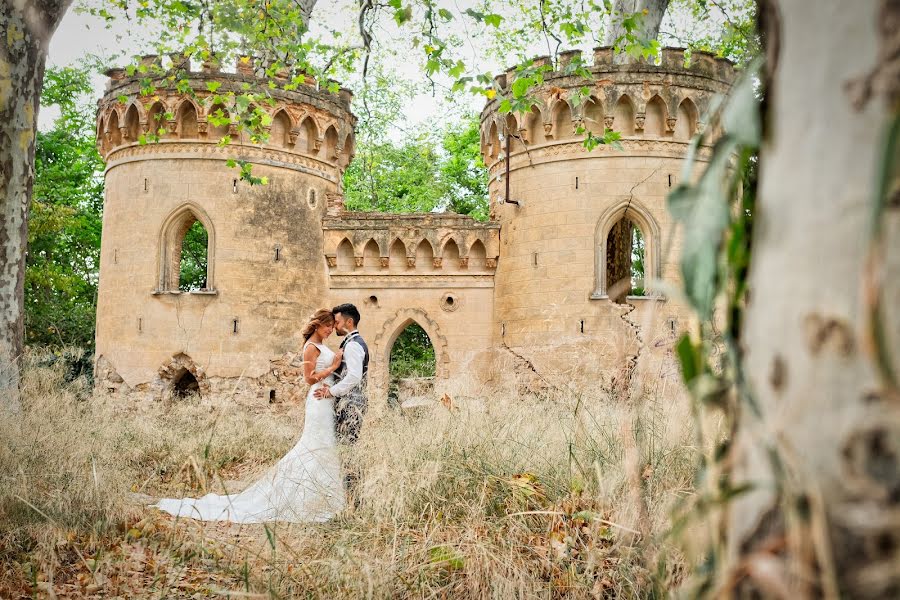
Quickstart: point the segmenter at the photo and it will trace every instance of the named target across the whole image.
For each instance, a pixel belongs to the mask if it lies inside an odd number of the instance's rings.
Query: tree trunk
[[[746,317],[744,366],[760,415],[746,408],[740,416],[733,453],[735,482],[753,484],[752,491],[731,501],[728,543],[731,583],[739,581],[739,595],[790,593],[791,597],[899,597],[900,578],[900,393],[873,356],[873,343],[867,333],[877,298],[882,310],[877,324],[890,357],[880,363],[900,370],[900,203],[897,198],[900,155],[885,152],[885,134],[897,117],[899,0],[861,0],[850,7],[839,0],[771,0],[760,5],[768,62],[764,121],[767,129],[760,155],[760,172],[749,285],[752,294]],[[893,196],[882,214],[875,213],[880,164],[886,157]],[[877,251],[869,255],[872,222],[879,223],[884,233]]]
[[[653,40],[657,39],[662,20],[670,0],[615,0],[609,26],[604,39],[604,45],[613,46],[627,33],[622,20],[635,13],[647,11],[641,20],[639,28],[633,32],[640,40]],[[632,58],[624,53],[615,53],[613,62],[620,63],[627,63]]]
[[[612,227],[608,235],[606,251],[607,294],[612,301],[618,303],[624,303],[627,295],[631,294],[632,258],[633,224],[629,219],[623,218]]]
[[[0,222],[0,397],[15,405],[18,397],[18,369],[24,342],[24,280],[27,237],[27,219],[34,177],[35,137],[40,97],[49,40],[72,0],[3,0],[0,4],[0,142],[0,201],[3,207]]]

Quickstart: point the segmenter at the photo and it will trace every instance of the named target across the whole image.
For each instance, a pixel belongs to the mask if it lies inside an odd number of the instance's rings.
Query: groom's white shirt
[[[365,352],[361,344],[355,343],[350,343],[351,338],[359,335],[357,329],[347,334],[347,342],[344,346],[344,352],[343,359],[346,363],[347,369],[345,376],[336,384],[329,389],[332,396],[337,397],[343,396],[359,385],[362,380],[363,368],[363,364]]]

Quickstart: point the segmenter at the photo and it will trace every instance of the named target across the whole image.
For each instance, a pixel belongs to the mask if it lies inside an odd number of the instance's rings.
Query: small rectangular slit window
[[[232,321],[232,329],[234,334],[240,333],[239,332],[239,319],[235,317]]]
[[[233,190],[232,188],[233,193],[237,194],[237,187],[238,181],[237,179],[233,179]]]

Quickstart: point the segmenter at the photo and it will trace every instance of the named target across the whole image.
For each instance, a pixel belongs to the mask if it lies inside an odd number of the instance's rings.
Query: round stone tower
[[[636,364],[664,377],[678,377],[669,360],[675,335],[686,323],[689,313],[667,294],[679,278],[680,235],[666,209],[666,196],[679,179],[691,138],[703,125],[701,119],[713,98],[727,91],[735,75],[731,62],[694,51],[687,67],[683,49],[663,49],[661,64],[613,64],[611,47],[594,50],[591,80],[565,73],[576,52],[562,53],[559,71],[547,73],[537,93],[539,103],[526,114],[501,114],[498,107],[513,82],[513,71],[495,77],[500,94],[483,109],[481,123],[482,151],[490,172],[491,216],[501,224],[500,258],[495,278],[495,337],[503,355],[557,382],[597,382],[602,374],[619,378]],[[606,127],[621,133],[621,143],[585,149],[583,128],[601,138]],[[700,163],[706,160],[710,147],[699,148]],[[536,62],[546,66],[546,57]]]
[[[258,103],[271,117],[268,142],[254,145],[231,124],[219,125],[228,108],[213,104],[216,92],[262,89],[267,83],[254,77],[253,64],[238,62],[238,73],[223,73],[211,65],[187,75],[191,94],[170,89],[164,77],[156,78],[154,96],[141,96],[142,75],[128,76],[123,69],[110,69],[106,93],[98,104],[98,144],[107,163],[96,336],[97,384],[101,389],[158,397],[170,392],[195,389],[221,394],[237,388],[244,399],[272,398],[284,391],[271,360],[299,348],[297,333],[308,316],[328,299],[322,225],[330,195],[338,193],[342,174],[354,151],[350,91],[330,94],[305,84],[292,91],[269,89],[272,100]],[[202,242],[198,221],[207,239],[205,255],[192,259],[205,268],[189,287],[184,284],[182,264],[185,237],[191,230]],[[251,162],[254,176],[268,178],[268,185],[251,185],[240,179],[238,169],[227,165],[228,160]],[[147,56],[144,64],[158,64],[159,57]],[[143,143],[153,133],[159,133],[160,140]],[[224,136],[231,136],[231,143],[219,144]]]

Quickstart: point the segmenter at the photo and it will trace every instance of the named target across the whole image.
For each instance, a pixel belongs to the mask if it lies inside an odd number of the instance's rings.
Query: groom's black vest
[[[347,344],[352,342],[358,344],[363,348],[364,352],[361,386],[366,382],[369,362],[369,351],[367,345],[361,335],[357,332],[353,332],[345,337],[340,346],[342,350]],[[342,379],[346,376],[347,365],[345,361],[342,361],[338,373],[339,378]]]

